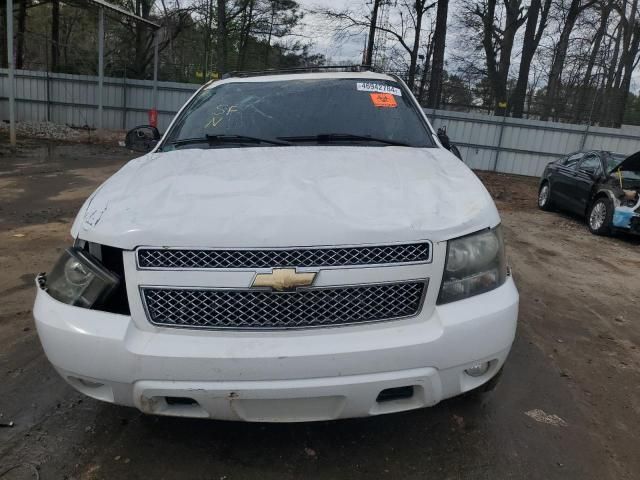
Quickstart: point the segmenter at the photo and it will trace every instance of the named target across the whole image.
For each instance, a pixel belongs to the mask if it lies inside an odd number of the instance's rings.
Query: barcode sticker
[[[357,82],[357,90],[360,91],[382,93],[388,93],[397,96],[402,96],[402,92],[399,88],[384,84],[379,83],[367,82]]]

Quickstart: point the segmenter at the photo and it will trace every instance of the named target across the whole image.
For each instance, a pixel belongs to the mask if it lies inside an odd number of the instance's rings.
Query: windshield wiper
[[[322,143],[327,142],[358,141],[362,141],[383,143],[388,145],[401,146],[412,146],[407,143],[389,139],[379,138],[371,136],[358,135],[345,133],[324,133],[326,134],[296,136],[278,137],[278,139],[290,142],[315,142]]]
[[[171,142],[171,146],[181,146],[202,143],[207,143],[211,145],[226,143],[249,143],[260,144],[262,143],[274,145],[282,145],[280,146],[290,145],[290,143],[285,141],[266,139],[257,137],[242,135],[224,135],[222,134],[218,135],[206,134],[205,137],[181,139]]]

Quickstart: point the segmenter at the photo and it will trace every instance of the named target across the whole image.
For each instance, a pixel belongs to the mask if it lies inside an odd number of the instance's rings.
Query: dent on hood
[[[86,240],[128,249],[142,245],[183,246],[255,247],[334,245],[388,243],[425,239],[440,241],[495,226],[500,220],[492,199],[478,178],[461,162],[443,149],[414,149],[398,147],[257,147],[238,149],[189,149],[146,155],[130,162],[102,185],[87,201],[77,217],[72,233]]]
[[[71,229],[71,233],[74,238],[81,236],[81,232],[89,230],[98,225],[109,208],[109,200],[112,195],[117,195],[117,192],[111,192],[113,190],[113,185],[118,185],[121,179],[126,178],[135,178],[135,172],[140,166],[153,158],[156,154],[150,153],[136,159],[131,160],[99,186],[85,201],[75,218]],[[112,193],[103,194],[101,193],[106,188]]]

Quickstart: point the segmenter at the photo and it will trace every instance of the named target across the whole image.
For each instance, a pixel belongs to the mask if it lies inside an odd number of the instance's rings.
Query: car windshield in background
[[[349,145],[435,147],[434,142],[412,101],[396,82],[383,80],[344,79],[298,79],[300,80],[232,82],[205,89],[188,105],[169,132],[162,151],[178,148],[200,148],[243,145],[266,146],[314,144]]]
[[[605,164],[605,168],[607,172],[612,172],[627,156],[620,154],[612,153],[608,152],[604,152],[603,159]]]

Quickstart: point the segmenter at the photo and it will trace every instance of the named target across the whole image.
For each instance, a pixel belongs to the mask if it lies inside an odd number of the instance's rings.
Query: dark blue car
[[[640,234],[640,152],[628,156],[606,151],[585,151],[572,153],[548,164],[541,177],[538,196],[538,206],[543,210],[562,209],[586,217],[589,229],[594,234],[605,235],[618,231]]]

